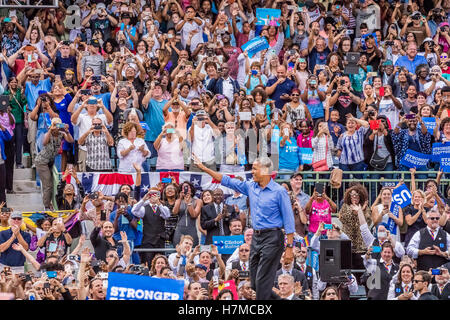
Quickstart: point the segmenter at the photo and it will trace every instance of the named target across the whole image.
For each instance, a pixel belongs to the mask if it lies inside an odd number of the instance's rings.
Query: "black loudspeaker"
[[[351,240],[320,240],[319,272],[321,281],[331,283],[345,281],[347,274],[350,274],[352,263]]]
[[[8,110],[9,102],[9,96],[7,95],[0,95],[0,111],[5,112]]]

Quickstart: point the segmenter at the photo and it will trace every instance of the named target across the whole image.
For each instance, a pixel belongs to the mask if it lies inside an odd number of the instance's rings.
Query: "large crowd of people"
[[[449,0],[420,1],[356,0],[201,0],[60,0],[56,8],[0,8],[0,105],[0,291],[3,298],[29,300],[105,300],[108,272],[184,280],[186,300],[235,300],[234,292],[225,288],[213,297],[213,291],[228,281],[234,281],[239,300],[254,300],[259,296],[251,276],[258,225],[271,224],[254,218],[260,204],[252,202],[246,188],[226,195],[218,183],[214,189],[201,189],[189,181],[162,180],[145,191],[141,185],[142,174],[149,172],[199,172],[209,170],[236,176],[250,172],[268,156],[283,190],[268,185],[291,210],[295,224],[293,261],[285,251],[278,264],[270,298],[294,300],[344,300],[356,297],[379,300],[450,300],[450,193],[440,180],[446,181],[446,171],[434,157],[426,166],[410,167],[402,159],[409,153],[431,155],[434,142],[444,144],[450,140],[450,15]],[[36,220],[8,206],[6,194],[14,195],[14,171],[25,167],[24,155],[30,158],[42,190],[43,214]],[[321,278],[319,259],[321,240],[351,240],[351,272],[345,280],[331,281]],[[132,173],[135,183],[122,185],[116,194],[86,191],[78,173]],[[393,186],[368,187],[362,178],[399,180],[401,172],[409,177],[395,186],[407,185],[412,195],[411,204],[393,212]],[[231,254],[223,254],[213,243],[213,236],[244,236],[244,242]],[[302,183],[316,172],[331,180],[347,179],[341,184],[318,183],[307,189]],[[227,184],[238,186],[242,181],[237,177]],[[348,182],[352,170],[355,182]],[[257,40],[262,48],[252,46]],[[55,166],[61,174],[55,177]]]

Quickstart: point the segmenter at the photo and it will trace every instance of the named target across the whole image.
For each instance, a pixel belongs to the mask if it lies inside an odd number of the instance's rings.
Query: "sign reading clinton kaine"
[[[147,276],[117,273],[108,273],[108,286],[106,300],[183,300],[184,281],[180,280],[154,278]]]
[[[236,248],[237,248],[244,243],[244,236],[242,235],[237,235],[233,236],[213,236],[213,244],[218,247],[218,252],[221,254],[233,254]]]

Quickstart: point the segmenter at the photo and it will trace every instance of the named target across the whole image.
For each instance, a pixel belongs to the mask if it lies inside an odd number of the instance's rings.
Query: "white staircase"
[[[36,178],[35,169],[29,168],[23,169],[15,169],[14,174],[13,189],[15,192],[15,194],[7,194],[7,205],[12,208],[16,211],[20,211],[24,212],[29,211],[37,211],[44,210],[40,188],[36,187]]]

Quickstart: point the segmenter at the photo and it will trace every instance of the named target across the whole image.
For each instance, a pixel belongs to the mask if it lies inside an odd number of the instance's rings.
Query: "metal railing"
[[[345,193],[351,183],[359,182],[367,189],[369,197],[369,205],[374,202],[380,191],[383,186],[394,187],[402,180],[410,189],[411,179],[411,173],[408,171],[349,171],[343,172],[343,177],[349,176],[342,180],[341,188],[337,189],[331,187],[330,182],[330,172],[302,171],[303,179],[303,184],[302,188],[305,193],[309,195],[313,194],[314,188],[316,183],[325,183],[326,187],[326,193],[336,204],[339,207]],[[416,187],[423,189],[424,183],[430,179],[435,180],[437,176],[437,171],[417,171],[415,177]],[[439,191],[442,195],[446,195],[447,189],[450,182],[450,175],[443,174],[438,187]],[[289,182],[289,180],[277,178],[275,179],[278,183]],[[380,175],[387,176],[392,175],[391,179],[380,177]],[[363,179],[357,179],[353,177],[359,174]],[[295,172],[283,173],[279,175],[290,175]],[[378,177],[380,178],[373,178],[373,176]],[[337,217],[337,214],[332,215]]]

